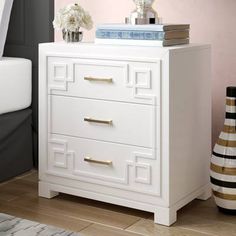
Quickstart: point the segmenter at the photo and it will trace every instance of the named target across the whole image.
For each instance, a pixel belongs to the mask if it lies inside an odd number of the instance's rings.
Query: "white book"
[[[95,38],[95,44],[112,45],[120,45],[139,46],[160,46],[158,47],[170,46],[186,44],[189,44],[189,39],[180,39],[164,40],[139,40],[113,39],[105,39]]]
[[[102,24],[97,26],[97,30],[132,30],[151,31],[162,31],[179,30],[189,30],[190,26],[189,24],[154,24],[140,25],[122,24]]]

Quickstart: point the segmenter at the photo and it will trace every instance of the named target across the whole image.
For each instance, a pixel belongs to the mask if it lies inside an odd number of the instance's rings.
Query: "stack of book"
[[[129,45],[154,46],[169,46],[185,44],[189,44],[189,35],[190,25],[186,24],[167,24],[159,25],[161,24],[140,25],[118,24],[103,24],[97,26],[95,42],[97,44],[106,44]]]

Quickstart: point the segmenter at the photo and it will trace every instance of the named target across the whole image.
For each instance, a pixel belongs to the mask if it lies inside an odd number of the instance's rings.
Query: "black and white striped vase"
[[[226,213],[236,214],[236,87],[227,87],[226,110],[226,115],[225,119],[224,128],[214,148],[211,160],[211,182],[215,201],[220,210]]]

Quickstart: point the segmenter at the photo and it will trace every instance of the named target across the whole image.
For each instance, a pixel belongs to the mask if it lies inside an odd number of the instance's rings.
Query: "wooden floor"
[[[178,220],[176,224],[170,228],[153,224],[153,214],[99,202],[62,194],[55,198],[50,200],[42,198],[38,198],[37,193],[37,184],[38,176],[37,171],[32,171],[5,183],[0,184],[0,212],[35,221],[46,224],[52,225],[77,232],[82,236],[133,236],[137,235],[164,236],[202,236],[206,235],[219,236],[236,236],[236,216],[229,216],[219,213],[212,199],[204,202],[197,200],[193,202],[178,212]]]

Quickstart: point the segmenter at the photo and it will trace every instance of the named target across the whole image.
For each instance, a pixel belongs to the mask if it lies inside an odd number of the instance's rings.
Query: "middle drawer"
[[[157,135],[156,135],[159,131],[158,107],[156,106],[105,101],[79,98],[50,95],[49,98],[49,113],[50,117],[49,128],[49,133],[60,134],[91,139],[100,140],[105,141],[151,148],[155,146]]]

